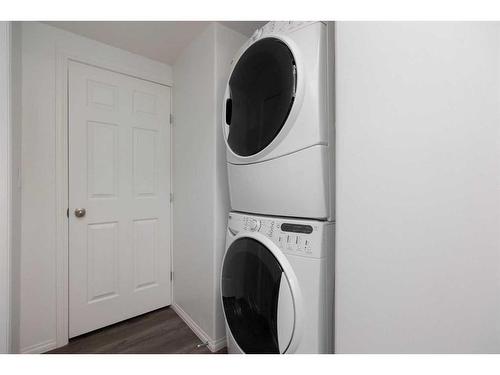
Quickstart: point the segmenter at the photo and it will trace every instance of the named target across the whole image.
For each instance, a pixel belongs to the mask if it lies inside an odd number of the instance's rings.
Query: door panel
[[[135,197],[142,197],[147,196],[151,197],[156,196],[158,175],[156,155],[157,155],[157,137],[158,135],[156,130],[133,128],[133,176]]]
[[[87,124],[87,155],[88,159],[87,170],[87,178],[89,199],[98,198],[109,198],[117,196],[118,174],[118,137],[119,129],[116,124],[102,123],[90,121]]]
[[[87,288],[88,302],[93,303],[104,299],[117,297],[119,295],[118,276],[119,253],[118,250],[118,222],[110,223],[96,223],[88,225],[87,236]]]
[[[224,311],[228,325],[234,338],[241,349],[246,353],[282,353],[287,348],[293,334],[294,308],[292,299],[285,298],[292,293],[281,265],[268,248],[255,239],[243,237],[234,241],[227,251],[224,261],[222,273],[222,294]],[[286,294],[281,300],[281,310],[288,310],[287,323],[289,321],[288,317],[292,317],[292,325],[279,325],[278,318],[278,307],[280,300],[280,294]],[[279,338],[288,341],[280,343]],[[286,328],[290,332],[285,332]]]
[[[157,277],[158,273],[156,260],[158,257],[158,219],[143,219],[134,221],[134,257],[135,283],[134,287],[136,291],[148,287],[156,286],[158,281]]]
[[[79,63],[71,62],[69,68],[69,306],[69,328],[71,337],[171,304],[170,265],[170,133],[170,89],[164,86]],[[86,216],[76,217],[74,213],[75,208],[86,208]]]

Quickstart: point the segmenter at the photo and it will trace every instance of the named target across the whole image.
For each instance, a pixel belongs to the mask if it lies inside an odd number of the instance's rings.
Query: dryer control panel
[[[329,236],[333,230],[333,223],[313,220],[306,220],[266,216],[248,215],[240,213],[230,212],[228,220],[228,230],[233,236],[243,232],[253,233],[257,232],[272,240],[282,251],[288,254],[316,258],[321,258],[326,256],[327,248],[332,246],[326,246]]]
[[[285,34],[290,33],[309,25],[319,21],[272,21],[267,23],[263,26],[255,31],[252,37],[257,39],[265,34]]]

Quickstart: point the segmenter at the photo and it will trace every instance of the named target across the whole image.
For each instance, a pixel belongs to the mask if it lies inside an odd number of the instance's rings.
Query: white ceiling
[[[173,64],[180,53],[209,23],[208,21],[54,21],[45,23],[125,50],[169,64]],[[261,26],[266,22],[256,21],[223,21],[222,24],[249,37],[257,27]]]

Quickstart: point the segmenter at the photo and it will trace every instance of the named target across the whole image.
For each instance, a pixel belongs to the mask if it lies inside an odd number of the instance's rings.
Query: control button
[[[271,221],[268,226],[267,228],[267,232],[266,232],[269,237],[272,237],[273,235],[274,226],[274,222]]]
[[[309,240],[306,239],[304,242],[304,250],[305,252],[310,254],[311,253],[312,253],[311,245]]]
[[[271,222],[269,228],[269,235],[273,235],[272,234],[274,230],[274,222]]]

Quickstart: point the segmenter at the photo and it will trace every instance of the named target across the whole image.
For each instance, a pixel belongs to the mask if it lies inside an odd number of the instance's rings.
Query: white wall
[[[336,351],[341,352],[443,353],[452,352],[500,352],[500,230],[499,23],[421,23],[339,22],[337,26],[337,126]]]
[[[171,83],[171,68],[164,64],[139,56],[36,22],[22,22],[22,101],[22,234],[20,269],[20,352],[39,352],[48,350],[56,346],[56,304],[57,300],[56,255],[56,215],[65,215],[65,212],[56,212],[56,56],[61,51],[80,56],[97,64],[120,67],[119,71],[143,77],[162,83]]]
[[[22,26],[21,22],[12,22],[12,50],[11,61],[12,83],[11,81],[12,103],[12,167],[11,190],[12,205],[11,210],[12,217],[11,244],[11,320],[11,351],[15,353],[19,351],[20,308],[20,266],[21,244],[21,191],[20,180],[21,176],[22,136],[22,30]]]
[[[0,353],[8,353],[10,349],[10,265],[11,239],[11,223],[12,219],[11,210],[11,196],[10,192],[11,170],[11,151],[12,143],[11,138],[12,134],[11,123],[11,73],[10,69],[11,53],[11,27],[9,22],[1,21],[0,24]]]
[[[173,157],[174,161],[173,172],[174,191],[173,214],[173,252],[174,284],[174,303],[184,310],[209,337],[213,337],[213,275],[211,267],[213,256],[213,221],[215,186],[215,148],[214,135],[215,131],[214,80],[215,65],[214,56],[214,25],[212,24],[188,46],[174,64],[173,112],[175,117],[175,125],[173,131]]]
[[[217,23],[211,23],[183,52],[174,65],[174,113],[175,117],[174,136],[174,226],[173,230],[174,248],[173,268],[175,273],[174,282],[174,298],[177,311],[189,322],[202,339],[208,340],[212,349],[218,345],[225,336],[218,284],[220,264],[224,250],[225,228],[229,203],[224,147],[220,127],[222,86],[225,86],[231,58],[247,38]]]
[[[217,23],[215,28],[216,68],[216,115],[215,136],[216,158],[216,179],[214,225],[215,232],[214,245],[214,268],[216,284],[214,297],[216,302],[215,309],[215,337],[225,337],[225,323],[223,315],[219,283],[222,266],[222,261],[225,250],[225,245],[227,226],[227,218],[230,208],[229,189],[227,176],[226,153],[226,147],[222,132],[222,106],[224,93],[226,89],[231,66],[231,62],[234,56],[241,46],[247,41],[247,37],[224,26]]]

